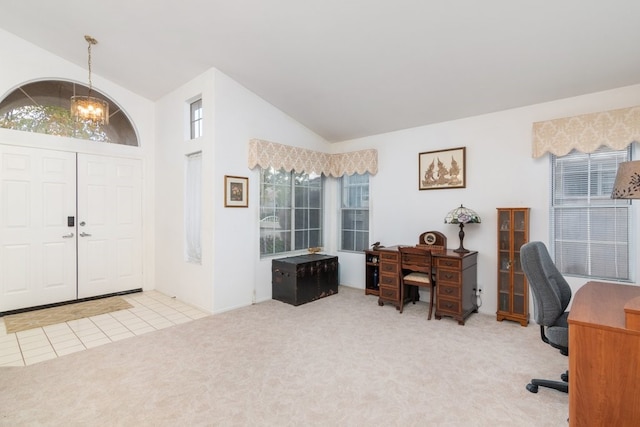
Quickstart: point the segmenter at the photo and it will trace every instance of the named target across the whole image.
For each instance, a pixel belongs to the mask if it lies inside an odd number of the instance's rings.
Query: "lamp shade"
[[[614,199],[640,199],[640,161],[629,161],[620,163],[617,173],[611,196]]]
[[[478,214],[474,211],[461,205],[461,206],[452,210],[445,216],[444,223],[449,224],[457,224],[460,228],[459,234],[460,244],[458,248],[454,250],[454,252],[461,253],[466,253],[470,251],[463,247],[464,231],[464,224],[475,223],[481,223],[481,220]]]
[[[445,216],[444,223],[449,224],[458,224],[477,223],[481,223],[481,219],[477,213],[471,209],[465,207],[462,205],[452,210]]]

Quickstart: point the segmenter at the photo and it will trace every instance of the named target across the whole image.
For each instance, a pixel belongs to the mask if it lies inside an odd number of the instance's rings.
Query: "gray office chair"
[[[530,242],[523,245],[520,249],[521,266],[527,278],[532,293],[534,305],[534,319],[540,326],[542,341],[560,350],[561,354],[568,355],[568,317],[569,313],[566,309],[570,301],[572,294],[571,288],[555,266],[543,242]],[[568,392],[568,371],[561,375],[562,381],[555,381],[539,379],[532,379],[526,387],[531,393],[537,393],[539,386],[551,388],[564,392]]]

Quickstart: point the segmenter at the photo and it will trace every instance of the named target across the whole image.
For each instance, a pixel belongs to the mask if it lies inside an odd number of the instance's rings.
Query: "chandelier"
[[[71,98],[71,116],[77,120],[87,120],[96,124],[100,124],[104,125],[109,123],[109,105],[107,101],[92,96],[92,86],[91,73],[92,69],[91,52],[92,45],[97,44],[97,40],[88,35],[84,35],[88,45],[88,62],[89,84],[88,96],[78,96],[74,94]]]

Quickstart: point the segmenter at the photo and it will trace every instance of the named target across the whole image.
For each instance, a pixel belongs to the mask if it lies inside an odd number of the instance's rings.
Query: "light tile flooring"
[[[176,325],[207,316],[207,313],[156,291],[147,291],[121,296],[134,307],[133,308],[48,326],[7,334],[4,322],[0,316],[0,368],[6,366],[25,366],[79,351]]]

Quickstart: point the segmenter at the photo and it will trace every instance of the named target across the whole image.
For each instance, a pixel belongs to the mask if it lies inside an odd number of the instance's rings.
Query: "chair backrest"
[[[401,269],[406,270],[430,273],[432,268],[431,250],[421,247],[399,247],[401,263]]]
[[[534,304],[534,319],[539,325],[550,326],[564,313],[571,299],[572,292],[570,287],[553,262],[544,243],[535,241],[524,244],[520,249],[521,266],[527,278],[532,293]]]

